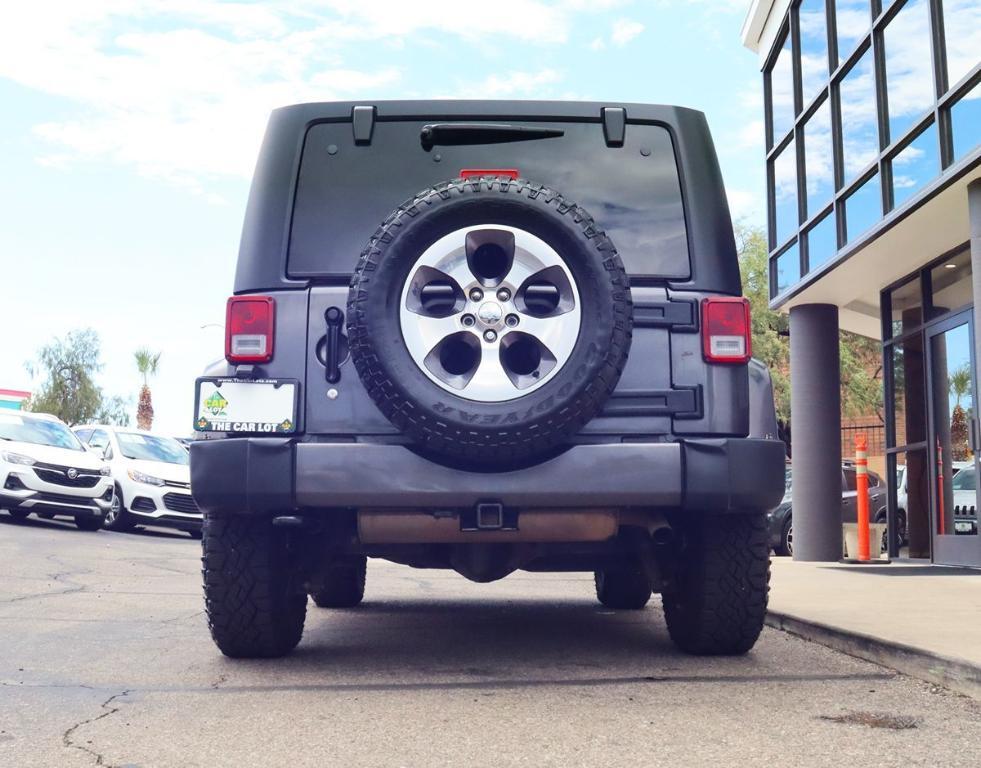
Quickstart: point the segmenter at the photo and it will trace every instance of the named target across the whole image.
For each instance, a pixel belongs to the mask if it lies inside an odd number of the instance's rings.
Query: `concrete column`
[[[972,273],[975,340],[975,366],[981,365],[981,178],[970,183],[968,187],[968,195],[970,246]],[[981,381],[976,370],[975,375],[976,381]]]
[[[809,304],[790,309],[790,354],[793,482],[792,486],[794,559],[804,561],[835,562],[842,558],[842,504],[840,423],[841,419],[838,309],[835,305]]]

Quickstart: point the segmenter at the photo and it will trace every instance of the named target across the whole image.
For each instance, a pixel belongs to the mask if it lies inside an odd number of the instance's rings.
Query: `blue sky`
[[[705,110],[712,127],[734,214],[749,223],[762,224],[764,192],[761,83],[755,55],[740,46],[739,33],[748,0],[497,0],[487,3],[452,1],[330,0],[251,3],[209,0],[40,2],[5,9],[0,46],[0,315],[4,353],[0,362],[0,388],[32,388],[25,366],[42,344],[75,328],[93,327],[102,337],[105,368],[99,380],[108,393],[135,398],[139,383],[131,352],[143,344],[162,351],[160,374],[152,385],[157,415],[156,432],[190,433],[193,378],[223,351],[223,304],[230,290],[249,180],[269,109],[291,102],[338,99],[444,98],[573,99],[674,103]]]

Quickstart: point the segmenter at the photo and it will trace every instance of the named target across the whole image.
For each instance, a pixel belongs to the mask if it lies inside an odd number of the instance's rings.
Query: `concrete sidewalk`
[[[768,624],[842,651],[981,699],[981,571],[904,562],[862,565],[795,562],[789,557],[773,557]]]

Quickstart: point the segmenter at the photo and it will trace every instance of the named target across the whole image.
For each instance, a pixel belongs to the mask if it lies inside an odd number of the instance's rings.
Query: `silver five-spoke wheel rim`
[[[488,224],[459,229],[441,238],[425,250],[410,270],[400,299],[400,327],[408,352],[423,373],[442,389],[467,399],[482,402],[503,402],[527,395],[555,377],[570,358],[579,335],[581,320],[579,294],[574,278],[559,254],[543,240],[519,228]]]

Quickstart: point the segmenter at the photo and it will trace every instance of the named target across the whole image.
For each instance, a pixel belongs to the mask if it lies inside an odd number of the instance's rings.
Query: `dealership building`
[[[881,340],[883,355],[886,484],[890,530],[905,530],[909,555],[942,564],[981,566],[981,536],[978,529],[978,362],[981,358],[981,36],[981,4],[976,0],[753,0],[742,30],[743,44],[758,54],[764,95],[771,307],[790,314],[794,558],[834,561],[841,557],[841,478],[839,328]],[[891,554],[897,555],[897,537],[889,535]]]

